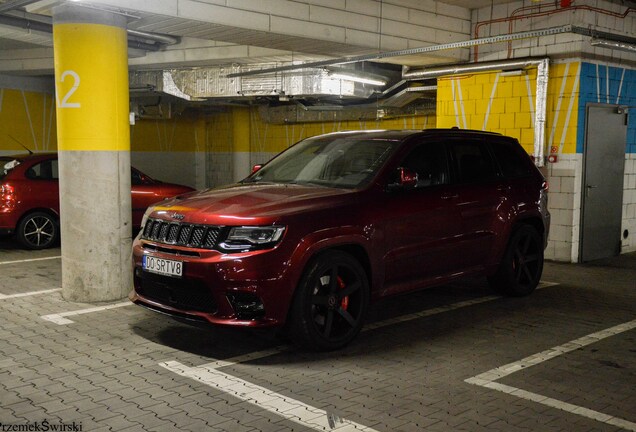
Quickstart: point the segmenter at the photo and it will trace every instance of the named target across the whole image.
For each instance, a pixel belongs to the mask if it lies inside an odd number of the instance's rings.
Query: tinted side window
[[[33,166],[27,170],[25,174],[28,178],[32,179],[43,180],[55,180],[59,179],[58,170],[58,163],[57,159],[51,159],[39,163]]]
[[[405,158],[402,162],[401,166],[417,173],[418,175],[418,182],[416,187],[423,187],[448,183],[448,168],[445,147],[440,143],[423,143],[412,150]]]
[[[462,183],[476,183],[491,180],[497,178],[498,174],[491,157],[484,143],[475,141],[476,142],[458,142],[452,143],[450,147],[457,177],[457,182]]]
[[[525,151],[520,151],[513,143],[492,142],[491,147],[494,155],[499,164],[501,170],[505,178],[517,178],[527,176],[531,174],[531,168],[526,157]]]

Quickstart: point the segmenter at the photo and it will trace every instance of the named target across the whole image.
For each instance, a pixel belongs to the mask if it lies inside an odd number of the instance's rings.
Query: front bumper
[[[288,263],[282,251],[275,249],[233,254],[225,254],[212,250],[192,249],[155,243],[143,240],[136,240],[133,247],[134,275],[134,288],[129,297],[132,302],[150,309],[182,320],[228,326],[255,327],[277,327],[284,325],[295,284]],[[177,278],[148,272],[142,269],[142,260],[144,255],[183,262],[183,277]]]

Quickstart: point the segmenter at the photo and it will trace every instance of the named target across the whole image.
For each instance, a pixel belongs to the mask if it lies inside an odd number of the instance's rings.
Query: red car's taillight
[[[0,184],[0,211],[6,211],[10,210],[14,208],[16,199],[14,187],[6,183],[2,183],[4,184]]]

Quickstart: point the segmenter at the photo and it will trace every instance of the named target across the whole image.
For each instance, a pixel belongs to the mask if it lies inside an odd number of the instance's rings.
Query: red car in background
[[[59,238],[59,191],[57,154],[52,153],[0,157],[0,235],[15,235],[17,239],[26,249],[43,249],[55,245]],[[195,190],[187,186],[165,183],[153,179],[134,168],[131,168],[132,228],[139,228],[144,213],[147,207],[165,199]]]

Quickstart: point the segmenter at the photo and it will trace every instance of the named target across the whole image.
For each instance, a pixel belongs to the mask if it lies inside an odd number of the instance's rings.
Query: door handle
[[[593,189],[594,189],[599,187],[596,185],[586,185],[586,197],[589,196],[590,191]]]
[[[458,198],[459,196],[459,194],[454,194],[446,193],[441,195],[441,199],[445,200]]]
[[[509,185],[500,185],[496,187],[499,192],[507,192],[511,190],[511,186]]]

